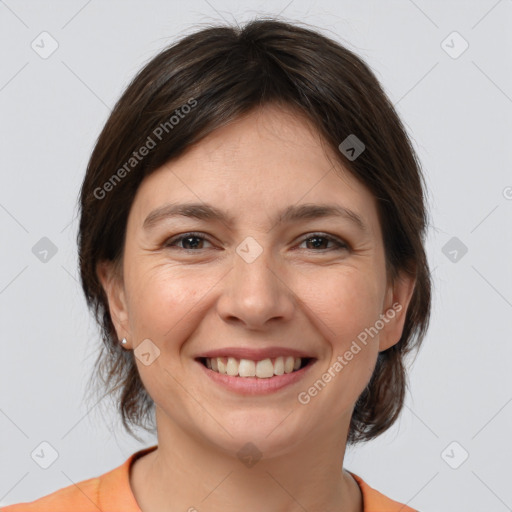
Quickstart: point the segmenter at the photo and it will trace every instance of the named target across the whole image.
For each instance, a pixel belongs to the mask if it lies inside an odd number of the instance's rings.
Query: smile
[[[248,359],[238,359],[234,357],[224,357],[200,358],[200,362],[209,369],[220,374],[243,378],[254,377],[262,379],[266,379],[290,373],[297,371],[306,366],[311,358],[305,358],[289,356],[279,356],[275,358],[267,358],[256,361]]]
[[[229,356],[215,357],[198,357],[194,359],[203,373],[211,382],[232,393],[244,395],[265,395],[276,392],[299,382],[309,373],[317,359],[312,357],[282,356],[254,359],[237,358]]]

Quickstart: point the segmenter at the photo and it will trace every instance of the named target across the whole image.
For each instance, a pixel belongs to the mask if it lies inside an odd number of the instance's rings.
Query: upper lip
[[[259,348],[229,347],[214,349],[202,353],[196,356],[196,358],[206,358],[229,357],[233,357],[237,359],[245,359],[257,361],[269,358],[271,359],[281,356],[285,357],[290,356],[302,358],[314,358],[311,354],[305,351],[291,348],[287,348],[274,346],[275,347]]]

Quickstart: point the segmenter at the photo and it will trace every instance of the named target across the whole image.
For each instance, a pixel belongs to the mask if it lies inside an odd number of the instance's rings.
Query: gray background
[[[0,155],[0,323],[1,327],[0,416],[0,505],[31,500],[75,482],[101,474],[123,463],[133,452],[156,442],[150,435],[142,445],[125,434],[106,400],[96,405],[82,400],[99,342],[97,330],[85,306],[77,279],[76,236],[76,197],[93,144],[115,101],[138,69],[162,47],[200,26],[219,21],[242,22],[261,13],[308,22],[356,51],[372,66],[405,122],[425,169],[432,220],[427,247],[435,286],[431,328],[420,353],[411,367],[410,389],[401,419],[386,435],[348,452],[345,465],[380,491],[423,511],[512,511],[510,476],[512,409],[511,342],[512,285],[511,256],[512,184],[510,139],[512,124],[512,1],[339,1],[285,0],[241,4],[235,0],[143,1],[9,1],[0,3],[1,66],[0,71],[1,146]],[[60,456],[48,469],[42,469],[30,456],[43,441],[51,444]],[[45,254],[43,236],[51,240],[58,252]],[[56,52],[44,59],[39,53],[51,50],[52,38],[59,44]]]

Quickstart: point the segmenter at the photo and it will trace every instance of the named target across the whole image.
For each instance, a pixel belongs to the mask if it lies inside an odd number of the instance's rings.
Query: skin
[[[196,509],[217,512],[275,510],[286,511],[321,510],[355,512],[363,511],[360,488],[343,466],[349,423],[356,400],[369,381],[379,353],[399,341],[415,281],[403,274],[394,284],[387,281],[382,234],[374,196],[341,165],[306,120],[292,111],[267,104],[211,134],[178,158],[160,168],[142,181],[129,213],[121,274],[104,261],[97,271],[108,297],[110,310],[119,338],[127,337],[127,349],[135,349],[142,340],[150,339],[161,353],[148,367],[135,358],[143,384],[156,404],[158,449],[134,462],[129,482],[143,512]],[[318,358],[306,378],[271,395],[246,397],[224,389],[208,379],[193,357],[212,348],[232,346],[276,346],[304,349]],[[306,406],[297,401],[298,393],[306,390],[349,349],[356,337],[395,305],[403,306],[383,327]],[[151,211],[169,202],[206,202],[225,211],[235,219],[234,224],[183,217],[169,218],[144,231],[143,222]],[[277,224],[273,217],[286,206],[307,203],[336,203],[357,212],[369,229],[364,233],[347,219],[334,217],[303,220],[290,224]],[[249,264],[235,252],[238,245],[250,235],[264,250],[256,260]],[[247,468],[236,455],[247,442],[252,442],[263,455],[255,465]],[[316,245],[310,234],[319,232],[349,244],[348,250],[321,238]],[[199,231],[205,239],[182,239],[165,246],[173,236]]]

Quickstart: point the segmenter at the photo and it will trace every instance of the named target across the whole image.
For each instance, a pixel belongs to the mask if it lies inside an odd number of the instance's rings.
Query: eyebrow
[[[215,207],[206,203],[169,203],[152,211],[145,219],[143,225],[143,229],[148,230],[160,222],[165,219],[181,216],[193,218],[201,220],[218,221],[228,224],[233,224],[235,219],[231,216]],[[355,224],[357,228],[363,232],[368,232],[368,228],[360,216],[355,212],[343,206],[335,204],[315,204],[307,203],[305,204],[288,206],[278,214],[274,220],[278,223],[291,223],[303,220],[310,220],[319,218],[334,217],[340,217],[346,219]]]

